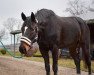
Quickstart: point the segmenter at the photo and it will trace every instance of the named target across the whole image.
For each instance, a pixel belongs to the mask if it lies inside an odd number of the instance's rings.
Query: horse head
[[[34,49],[31,49],[34,47],[32,46],[35,41],[36,43],[37,35],[37,21],[36,21],[34,13],[32,12],[30,17],[26,17],[24,13],[21,14],[22,20],[24,21],[21,29],[22,31],[22,35],[21,40],[20,38],[21,43],[19,47],[19,51],[23,54],[25,54],[25,56],[32,56],[32,55],[34,51]]]

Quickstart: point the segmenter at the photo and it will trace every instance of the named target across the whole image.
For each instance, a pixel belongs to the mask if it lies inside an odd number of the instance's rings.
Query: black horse
[[[32,48],[32,44],[36,41],[38,42],[39,48],[42,55],[44,59],[46,72],[46,75],[50,75],[50,71],[49,58],[49,50],[51,50],[52,54],[53,62],[53,66],[52,66],[54,74],[55,75],[57,75],[58,67],[58,49],[65,48],[69,48],[70,55],[71,55],[74,60],[76,66],[77,74],[80,74],[80,62],[79,53],[79,49],[82,48],[82,51],[85,63],[87,65],[89,73],[89,75],[91,75],[91,64],[90,51],[89,47],[90,43],[90,32],[88,27],[84,21],[80,18],[76,17],[62,17],[58,16],[51,10],[46,9],[42,9],[38,11],[37,12],[34,16],[34,14],[32,11],[31,16],[28,17],[27,18],[23,12],[21,15],[24,22],[22,28],[21,27],[23,37],[21,39],[21,44],[19,48],[19,49],[21,53],[27,55],[25,56],[30,56],[29,51],[30,53],[30,48]],[[27,27],[26,32],[25,29],[26,25]],[[38,39],[36,40],[37,35],[38,35]]]

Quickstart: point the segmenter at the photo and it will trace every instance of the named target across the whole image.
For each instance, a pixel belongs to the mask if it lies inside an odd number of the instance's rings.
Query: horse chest
[[[39,33],[38,38],[38,43],[43,45],[46,46],[52,46],[53,44],[57,44],[57,40],[55,39],[57,39],[57,35],[53,34],[45,34],[44,32],[40,32],[42,33]]]

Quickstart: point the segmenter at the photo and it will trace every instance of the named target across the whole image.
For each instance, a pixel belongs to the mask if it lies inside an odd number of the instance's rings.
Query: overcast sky
[[[62,16],[63,14],[66,15],[62,12],[66,9],[67,5],[67,0],[0,0],[0,16],[5,18],[6,17],[13,17],[20,18],[21,11],[22,12],[23,12],[27,15],[31,15],[29,14],[33,11],[36,12],[38,10],[43,8],[52,9],[54,12],[55,10],[55,13]]]
[[[68,7],[67,2],[68,4],[68,0],[0,0],[0,19],[5,18],[13,17],[16,18],[20,18],[18,19],[22,18],[20,16],[21,12],[24,12],[28,17],[30,15],[32,11],[35,12],[38,10],[43,9],[41,8],[45,8],[53,10],[57,15],[62,16],[69,16],[69,13],[66,13],[64,10]],[[90,0],[80,0],[83,1],[87,1],[89,5],[90,1],[89,3]]]

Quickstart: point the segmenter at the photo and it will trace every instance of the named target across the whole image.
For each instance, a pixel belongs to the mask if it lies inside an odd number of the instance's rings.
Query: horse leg
[[[52,67],[54,74],[55,75],[57,75],[58,67],[58,49],[56,45],[54,45],[53,48],[52,53],[53,63]]]
[[[91,75],[91,60],[89,48],[89,45],[85,45],[83,42],[82,46],[82,50],[85,62],[88,68],[89,74],[90,75]]]
[[[69,48],[70,55],[71,55],[74,60],[74,62],[76,66],[76,70],[77,74],[78,74],[82,73],[80,71],[80,60],[79,51],[75,49],[77,48]]]
[[[49,57],[48,50],[43,49],[45,50],[40,50],[41,53],[43,58],[44,58],[45,65],[46,75],[50,75],[50,68],[49,61]]]

